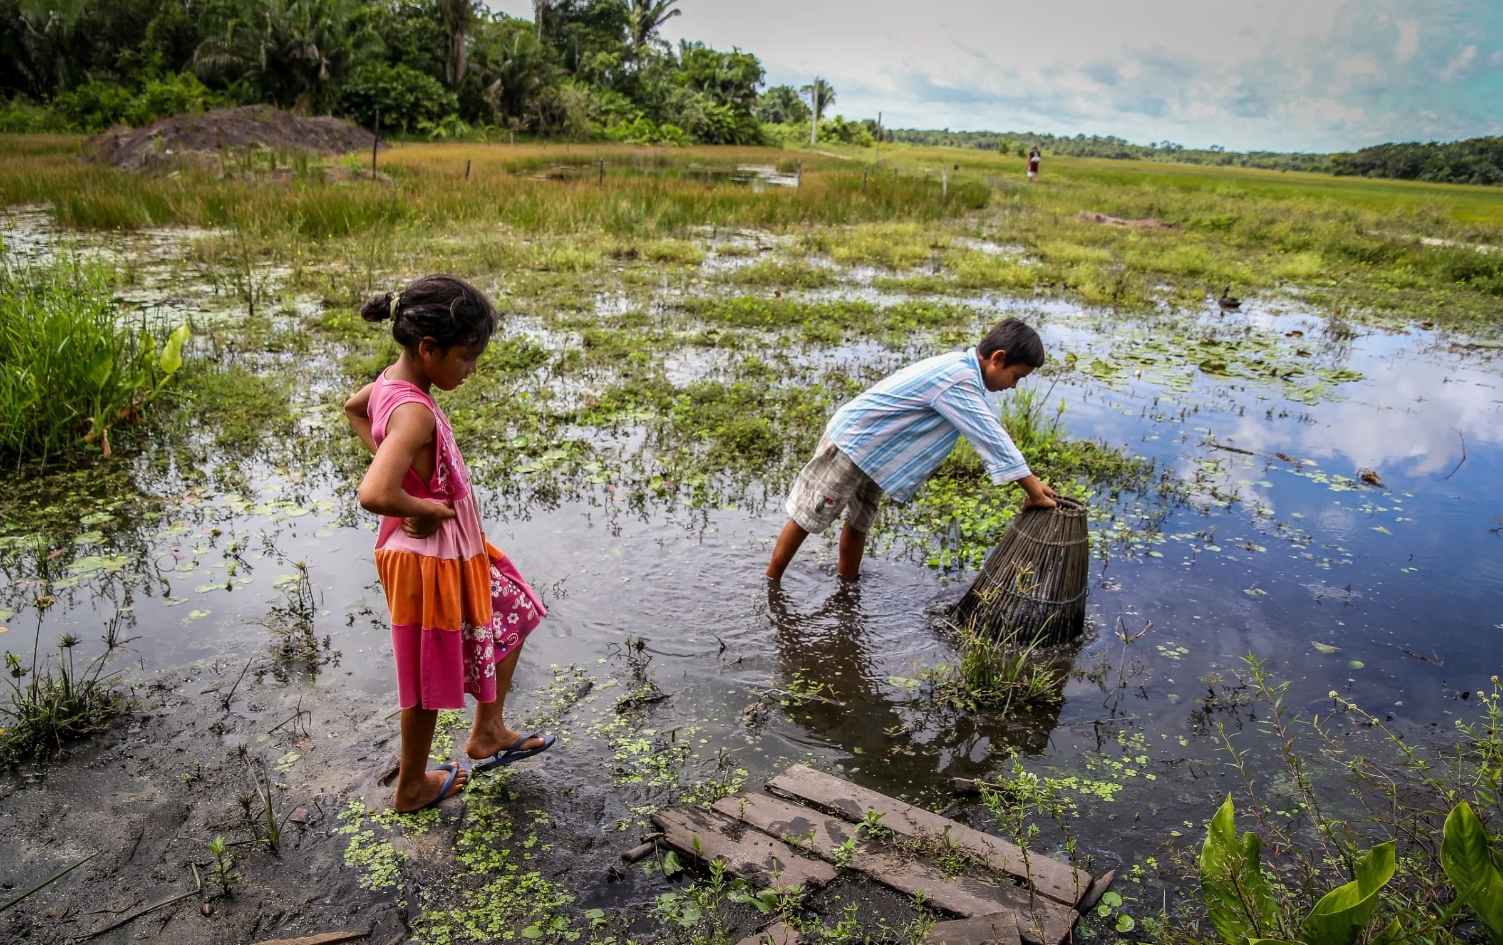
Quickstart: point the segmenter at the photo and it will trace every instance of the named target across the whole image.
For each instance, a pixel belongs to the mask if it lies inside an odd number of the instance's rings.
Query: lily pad
[[[1354,670],[1359,670],[1365,667],[1364,661],[1352,659],[1347,663],[1348,667]]]
[[[1330,645],[1314,641],[1311,643],[1317,651],[1323,654],[1332,654],[1340,652],[1340,648]]]

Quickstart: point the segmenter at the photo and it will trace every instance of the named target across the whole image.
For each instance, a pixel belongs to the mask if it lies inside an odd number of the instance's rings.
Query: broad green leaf
[[[670,850],[664,857],[662,863],[663,872],[665,876],[671,876],[681,871],[683,868],[675,851]]]
[[[1491,859],[1486,831],[1466,801],[1455,806],[1446,819],[1441,854],[1442,867],[1456,889],[1459,898],[1469,906],[1488,929],[1494,944],[1503,945],[1503,877]]]
[[[1403,941],[1404,935],[1399,922],[1396,918],[1390,922],[1380,933],[1372,939],[1371,945],[1396,945]]]
[[[1276,905],[1268,889],[1261,871],[1261,845],[1258,836],[1250,831],[1243,834],[1239,841],[1236,831],[1234,806],[1230,795],[1210,822],[1200,858],[1200,875],[1202,894],[1211,921],[1221,938],[1230,945],[1240,945],[1263,930],[1275,926]]]
[[[1362,934],[1377,903],[1378,893],[1391,879],[1395,871],[1395,844],[1391,841],[1372,848],[1355,866],[1356,879],[1329,892],[1317,903],[1303,923],[1303,939],[1310,945],[1354,945]]]
[[[87,378],[89,385],[95,389],[102,388],[114,369],[114,358],[112,353],[108,351],[100,351],[94,358],[90,366]]]
[[[183,345],[190,335],[190,330],[187,325],[180,325],[171,334],[162,349],[159,359],[159,366],[162,371],[169,376],[176,373],[182,367],[182,349]]]

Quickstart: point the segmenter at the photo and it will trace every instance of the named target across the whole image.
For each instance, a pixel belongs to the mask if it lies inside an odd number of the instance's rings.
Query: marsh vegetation
[[[376,180],[342,164],[135,176],[72,160],[74,139],[0,140],[1,229],[19,305],[38,284],[82,311],[131,386],[102,397],[111,455],[88,438],[96,408],[49,401],[25,419],[51,423],[0,498],[5,644],[46,613],[14,667],[57,672],[114,614],[147,669],[212,664],[223,692],[260,699],[308,685],[308,673],[237,675],[245,665],[316,667],[341,652],[318,682],[385,705],[383,604],[360,557],[370,538],[351,497],[364,458],[342,426],[339,403],[394,357],[393,345],[356,317],[358,300],[432,269],[464,273],[496,298],[508,319],[471,380],[444,400],[501,542],[547,590],[555,627],[518,681],[537,696],[532,721],[564,732],[567,749],[535,772],[479,780],[459,819],[383,815],[341,797],[334,839],[362,894],[403,899],[420,941],[464,943],[509,931],[548,942],[641,938],[661,923],[684,941],[728,938],[779,912],[838,942],[878,933],[839,896],[772,902],[711,874],[691,885],[665,862],[627,871],[625,885],[597,883],[564,867],[615,865],[609,838],[635,842],[654,806],[717,798],[799,759],[941,808],[950,774],[982,778],[999,792],[958,814],[1051,856],[1124,869],[1117,899],[1080,934],[1207,941],[1191,848],[1237,774],[1251,790],[1236,805],[1274,847],[1275,908],[1255,932],[1286,936],[1371,846],[1396,838],[1399,868],[1372,928],[1412,908],[1433,916],[1436,941],[1480,936],[1452,888],[1423,884],[1437,825],[1461,797],[1496,831],[1496,760],[1485,730],[1448,731],[1447,711],[1473,724],[1495,654],[1496,471],[1503,460],[1495,419],[1503,196],[1484,190],[1223,169],[1056,159],[1041,184],[1025,185],[1015,155],[886,147],[882,166],[863,167],[864,150],[642,149],[610,145],[402,144],[382,154]],[[827,593],[830,547],[819,547],[777,600],[755,585],[786,487],[838,403],[903,364],[977,339],[1004,312],[1040,325],[1052,358],[1001,410],[1038,474],[1093,507],[1092,629],[1067,647],[1006,648],[934,631],[925,614],[952,602],[1016,509],[963,442],[913,503],[883,508],[863,586]],[[222,777],[249,802],[215,814],[242,852],[201,860],[242,884],[214,905],[223,919],[268,875],[291,809],[316,795],[301,705],[295,723],[253,737],[280,766],[234,757]],[[890,939],[935,918],[901,900],[882,905]],[[97,708],[115,710],[114,663],[64,678],[96,680]],[[16,761],[46,758],[84,727],[31,739]],[[799,175],[800,187],[731,180],[745,166]],[[200,700],[227,730],[250,710],[217,694]],[[180,368],[162,361],[176,325],[188,326]],[[1255,671],[1236,661],[1251,649],[1280,665]],[[1264,731],[1277,701],[1300,711]],[[1240,313],[1216,305],[1225,287],[1244,299]],[[1455,625],[1437,629],[1423,617],[1445,606]],[[1118,616],[1152,633],[1113,635]]]

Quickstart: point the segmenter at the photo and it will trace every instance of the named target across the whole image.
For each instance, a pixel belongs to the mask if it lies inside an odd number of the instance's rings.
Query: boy
[[[962,433],[970,440],[995,484],[1017,481],[1029,495],[1024,507],[1054,507],[1055,492],[1033,475],[985,397],[986,391],[1009,390],[1046,360],[1039,334],[1017,318],[1007,318],[990,330],[977,348],[927,359],[888,377],[835,411],[813,458],[798,475],[785,506],[790,517],[776,542],[765,577],[778,583],[807,534],[824,532],[843,511],[846,519],[839,541],[838,575],[845,580],[857,579],[866,538],[884,491],[898,501],[906,501],[949,454]]]

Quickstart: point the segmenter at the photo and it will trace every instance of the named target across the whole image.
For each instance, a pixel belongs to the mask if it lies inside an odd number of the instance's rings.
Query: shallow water
[[[953,658],[932,617],[962,592],[967,575],[943,575],[901,555],[871,556],[858,589],[837,586],[831,542],[811,538],[777,595],[759,577],[784,516],[776,493],[719,510],[656,506],[636,511],[606,483],[554,507],[496,515],[511,502],[483,493],[491,538],[544,594],[552,612],[527,648],[516,682],[524,706],[551,680],[550,665],[576,665],[603,678],[628,638],[646,639],[651,671],[669,697],[651,711],[657,730],[696,729],[703,754],[727,747],[754,785],[795,759],[836,767],[872,787],[942,805],[949,802],[948,777],[991,775],[1014,749],[1048,770],[1093,770],[1124,785],[1117,801],[1086,812],[1081,844],[1106,861],[1127,861],[1156,845],[1170,826],[1208,816],[1218,755],[1195,699],[1206,691],[1200,678],[1256,653],[1292,683],[1292,704],[1319,708],[1331,689],[1416,727],[1449,720],[1463,711],[1462,694],[1484,689],[1503,658],[1503,364],[1499,351],[1428,331],[1382,332],[1334,325],[1291,304],[1184,320],[1119,321],[1061,303],[1025,305],[988,295],[968,301],[987,310],[1018,311],[1039,323],[1051,353],[1074,355],[1075,370],[1030,381],[1064,402],[1070,432],[1125,447],[1177,471],[1191,492],[1154,533],[1098,540],[1111,559],[1094,563],[1088,636],[1064,654],[1081,671],[1118,662],[1114,622],[1154,627],[1127,655],[1138,663],[1119,709],[1134,721],[1130,753],[1149,757],[1129,772],[1098,767],[1124,751],[1098,724],[1111,714],[1111,696],[1084,671],[1065,683],[1063,705],[1006,718],[938,713],[917,695],[916,669]],[[44,650],[65,631],[91,638],[118,607],[128,608],[138,666],[148,671],[202,660],[243,661],[267,642],[264,620],[301,560],[322,596],[316,625],[342,655],[315,683],[384,694],[393,688],[383,602],[372,567],[373,521],[344,511],[350,483],[332,482],[326,469],[250,468],[246,494],[205,493],[169,475],[146,485],[161,514],[147,522],[135,508],[96,509],[62,551],[30,553],[16,529],[2,539],[1,646],[24,652],[39,621],[33,599],[45,575],[56,602],[40,622]],[[1156,337],[1205,328],[1263,338],[1269,371],[1300,363],[1308,373],[1281,379],[1253,366],[1148,354]],[[757,690],[798,679],[829,685],[824,699],[774,712],[763,727],[748,723],[745,713]],[[611,754],[579,732],[576,751],[555,763],[561,777],[598,778]],[[876,355],[861,343],[799,355],[811,363]],[[675,378],[710,371],[714,357],[689,351],[671,365]],[[1377,471],[1383,488],[1359,481],[1360,467]]]

